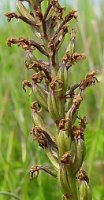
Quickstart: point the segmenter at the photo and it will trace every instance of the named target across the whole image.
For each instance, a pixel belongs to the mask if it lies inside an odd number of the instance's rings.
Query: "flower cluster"
[[[27,69],[34,71],[30,81],[26,80],[23,81],[22,86],[26,93],[26,87],[30,87],[30,95],[34,94],[34,101],[31,106],[33,121],[34,125],[31,131],[33,138],[45,152],[49,159],[52,165],[51,170],[45,166],[34,165],[30,170],[30,178],[32,179],[34,175],[38,175],[40,170],[42,170],[51,175],[57,179],[62,193],[62,200],[90,200],[91,198],[90,189],[88,183],[88,178],[84,170],[81,169],[85,156],[85,151],[84,132],[87,124],[86,117],[79,117],[78,111],[83,100],[83,91],[89,86],[98,82],[96,75],[96,71],[87,74],[85,78],[78,83],[70,85],[69,80],[70,75],[69,72],[70,68],[77,62],[85,58],[84,54],[75,51],[75,45],[76,31],[72,28],[70,35],[70,41],[62,58],[60,58],[58,54],[65,37],[68,32],[68,24],[72,19],[77,20],[77,12],[74,10],[70,11],[66,16],[63,15],[64,9],[59,4],[58,0],[47,0],[47,7],[43,13],[42,4],[44,0],[17,0],[17,5],[19,14],[13,13],[7,13],[5,14],[9,22],[13,18],[21,20],[31,27],[35,35],[34,39],[28,39],[23,37],[19,38],[9,38],[7,43],[10,47],[14,44],[23,48],[26,55],[25,64]],[[43,116],[48,116],[51,118],[53,130],[44,120]],[[37,49],[43,56],[44,60],[38,58],[32,53]],[[28,2],[29,10],[25,7],[24,1]]]

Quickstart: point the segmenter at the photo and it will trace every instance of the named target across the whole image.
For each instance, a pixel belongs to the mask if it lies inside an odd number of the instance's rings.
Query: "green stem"
[[[1,193],[0,191],[0,195],[5,195],[9,197],[14,198],[18,200],[21,200],[19,197],[12,193],[3,191]]]
[[[71,189],[72,195],[71,193],[72,197],[71,195],[70,200],[78,200],[78,197],[76,183],[76,177],[74,176],[72,170],[71,172],[69,168],[68,180],[71,182],[69,182]]]

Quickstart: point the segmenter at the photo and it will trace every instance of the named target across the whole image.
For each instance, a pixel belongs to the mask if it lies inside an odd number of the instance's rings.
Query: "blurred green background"
[[[13,36],[18,36],[33,37],[33,34],[25,24],[21,22],[17,22],[14,20],[9,24],[4,17],[4,13],[10,11],[15,11],[16,7],[16,2],[7,0],[8,1],[1,0],[0,3],[0,200],[10,200],[14,199],[7,195],[3,195],[2,192],[9,192],[14,194],[22,200],[54,200],[60,199],[60,194],[59,189],[54,179],[46,174],[42,173],[37,178],[30,182],[29,177],[29,169],[34,163],[41,164],[47,164],[48,160],[42,151],[32,139],[29,134],[30,129],[32,126],[30,107],[31,99],[28,94],[23,92],[21,85],[22,80],[29,78],[29,74],[24,65],[24,52],[19,48],[15,46],[9,48],[6,43],[7,38]],[[85,77],[86,73],[96,69],[98,72],[98,78],[100,82],[94,87],[88,88],[84,97],[84,101],[81,107],[82,116],[86,115],[88,120],[88,124],[85,135],[86,139],[86,147],[87,149],[85,165],[89,176],[93,194],[93,200],[104,200],[104,1],[79,0],[67,1],[64,0],[60,3],[67,7],[67,10],[71,9],[72,5],[78,12],[78,23],[71,24],[70,27],[74,25],[77,30],[76,47],[76,51],[85,52],[87,59],[79,64],[76,64],[72,71],[71,77],[68,77],[75,83],[83,77]],[[69,36],[67,36],[64,45],[64,50],[69,42]]]

